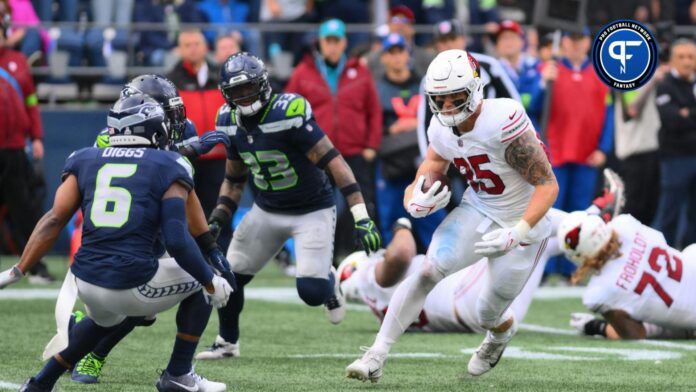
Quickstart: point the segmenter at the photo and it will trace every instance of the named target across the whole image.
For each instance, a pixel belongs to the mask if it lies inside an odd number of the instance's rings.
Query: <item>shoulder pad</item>
[[[301,127],[312,118],[311,106],[305,98],[297,94],[285,93],[276,95],[269,104],[269,108],[263,118],[259,126],[263,132],[268,133],[277,132]]]
[[[235,113],[228,104],[223,104],[218,110],[216,114],[215,122],[216,130],[224,132],[231,136],[235,135],[237,127]]]
[[[502,103],[499,108],[500,112],[503,116],[503,119],[500,130],[500,142],[505,143],[514,139],[529,129],[533,126],[530,121],[523,106],[515,100],[508,98],[501,98],[495,100]]]

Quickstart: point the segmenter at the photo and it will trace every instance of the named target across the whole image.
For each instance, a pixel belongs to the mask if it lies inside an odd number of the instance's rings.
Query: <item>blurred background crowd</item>
[[[467,49],[479,61],[487,98],[508,97],[521,101],[545,144],[561,188],[556,207],[567,211],[585,209],[598,192],[601,168],[611,166],[623,176],[627,193],[626,212],[662,231],[672,246],[679,248],[696,242],[696,46],[692,40],[696,30],[696,0],[587,0],[586,28],[555,32],[533,24],[536,0],[0,0],[0,171],[0,245],[6,253],[19,253],[54,189],[63,159],[74,149],[90,144],[103,124],[104,107],[116,99],[124,82],[141,73],[166,74],[178,86],[190,117],[201,134],[214,129],[215,112],[224,101],[217,90],[220,63],[242,49],[263,58],[270,69],[274,90],[300,93],[309,100],[318,123],[351,165],[387,242],[393,222],[407,213],[402,206],[403,189],[412,181],[418,163],[427,146],[426,130],[431,117],[420,86],[428,64],[440,50]],[[660,44],[660,66],[650,84],[629,92],[612,91],[596,77],[589,55],[593,34],[609,21],[629,18],[648,24]],[[196,161],[198,193],[206,209],[206,196],[214,202],[224,170],[225,151],[220,147]],[[444,216],[443,212],[413,222],[421,250],[427,248],[432,232]],[[352,251],[350,216],[345,214],[338,220],[336,257]],[[575,266],[561,257],[547,264],[547,276],[557,275],[565,283]],[[460,180],[453,182],[457,201],[467,185]],[[39,266],[36,279],[52,277]]]

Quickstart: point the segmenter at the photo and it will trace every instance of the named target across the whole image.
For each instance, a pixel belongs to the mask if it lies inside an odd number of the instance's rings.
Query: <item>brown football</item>
[[[423,192],[427,192],[435,182],[440,181],[441,185],[436,194],[440,193],[445,186],[449,186],[449,180],[446,174],[441,173],[433,171],[430,171],[425,174],[425,180],[422,189]]]

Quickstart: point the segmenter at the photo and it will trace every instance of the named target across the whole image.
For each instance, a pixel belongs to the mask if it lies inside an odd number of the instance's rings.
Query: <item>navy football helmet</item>
[[[147,95],[138,93],[121,97],[113,106],[108,113],[107,124],[109,131],[109,141],[111,146],[143,146],[167,149],[169,141],[169,120],[159,102]]]
[[[186,124],[186,111],[183,102],[175,85],[170,80],[163,76],[154,74],[144,74],[134,78],[124,86],[121,96],[126,96],[139,93],[147,95],[159,102],[164,110],[170,122],[170,127],[171,131],[170,138],[170,142],[177,142],[181,140]]]
[[[226,102],[233,108],[237,109],[240,114],[248,116],[258,113],[270,100],[272,90],[268,78],[268,73],[262,60],[246,52],[241,52],[229,57],[223,65],[221,71],[221,76],[219,88]]]

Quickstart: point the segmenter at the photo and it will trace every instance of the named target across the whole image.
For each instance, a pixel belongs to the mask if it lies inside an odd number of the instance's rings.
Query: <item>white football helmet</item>
[[[359,265],[366,261],[369,257],[365,251],[356,251],[346,257],[339,265],[337,272],[338,279],[341,285],[341,289],[345,298],[350,301],[355,301],[359,300],[359,294],[357,286],[354,283],[355,280],[350,280],[350,278],[357,269]]]
[[[473,114],[483,98],[483,84],[481,80],[478,62],[467,51],[454,49],[441,52],[430,64],[426,73],[425,90],[430,108],[442,125],[451,127],[456,126],[464,121]],[[454,109],[444,111],[439,107],[434,98],[438,96],[463,92],[467,92],[468,97]]]
[[[569,259],[578,264],[582,264],[585,259],[595,256],[610,240],[612,235],[612,230],[599,216],[590,214],[584,211],[576,211],[569,214],[561,223],[558,228],[557,235],[559,248]]]

